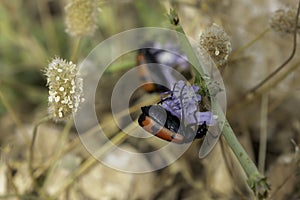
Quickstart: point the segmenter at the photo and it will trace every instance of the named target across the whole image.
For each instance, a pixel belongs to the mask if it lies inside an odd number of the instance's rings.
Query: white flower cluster
[[[52,118],[57,121],[66,119],[72,114],[76,113],[80,103],[84,100],[82,96],[82,80],[79,76],[77,66],[71,62],[67,62],[67,61],[60,58],[54,58],[49,64],[45,71],[45,75],[47,76],[47,85],[49,88],[49,95],[48,99],[49,107],[49,113]]]

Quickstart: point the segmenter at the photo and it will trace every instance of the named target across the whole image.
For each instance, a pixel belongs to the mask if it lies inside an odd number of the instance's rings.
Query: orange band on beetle
[[[183,143],[184,137],[181,135],[177,133],[175,133],[160,125],[149,117],[147,115],[142,123],[143,127],[143,129],[152,134],[164,140],[169,141],[180,144],[181,143]],[[155,135],[153,128],[154,126],[158,127],[157,125],[159,125],[159,126],[158,130]]]

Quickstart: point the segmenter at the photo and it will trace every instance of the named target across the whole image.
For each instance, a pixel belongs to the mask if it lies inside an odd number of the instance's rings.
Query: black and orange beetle
[[[203,139],[199,153],[199,157],[202,158],[206,156],[214,147],[221,133],[218,127],[218,117],[210,111],[199,111],[199,104],[201,101],[201,97],[198,93],[199,87],[194,85],[190,85],[183,81],[177,81],[174,85],[172,90],[164,93],[169,95],[165,97],[156,105],[145,106],[141,108],[142,114],[139,116],[138,121],[139,125],[146,131],[165,141],[173,142],[178,144],[189,143],[196,139]]]
[[[191,76],[190,68],[189,67],[190,65],[185,55],[182,55],[176,52],[179,50],[174,47],[169,47],[169,46],[164,49],[159,44],[147,42],[144,46],[149,46],[148,48],[144,47],[138,50],[136,58],[138,67],[139,65],[138,71],[138,75],[143,83],[145,83],[142,87],[145,91],[150,93],[155,92],[162,92],[169,91],[169,88],[159,84],[156,84],[159,82],[166,83],[166,85],[171,86],[171,83],[175,82],[177,78],[175,78],[172,74],[166,73],[169,70],[164,70],[160,67],[154,67],[150,68],[151,64],[159,64],[170,67],[182,74],[185,78],[189,79]],[[173,49],[171,51],[166,49]]]
[[[148,132],[164,140],[180,144],[183,143],[187,143],[191,142],[195,139],[203,138],[206,134],[208,129],[207,128],[206,122],[198,126],[196,133],[191,127],[196,125],[194,124],[190,124],[186,126],[181,125],[180,122],[181,120],[170,112],[166,110],[160,105],[153,105],[151,106],[146,106],[141,108],[142,112],[138,119],[138,122],[141,127]]]

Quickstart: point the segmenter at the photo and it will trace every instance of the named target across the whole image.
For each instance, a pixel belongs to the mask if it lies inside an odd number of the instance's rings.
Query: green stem
[[[70,60],[73,62],[77,62],[79,50],[81,39],[82,38],[75,38],[74,42],[73,40],[72,54],[71,52]]]
[[[253,191],[256,196],[260,199],[264,199],[268,197],[269,195],[270,186],[269,185],[266,178],[259,172],[256,166],[251,159],[247,153],[241,145],[235,135],[227,120],[226,120],[222,131],[222,135],[223,135],[228,145],[229,145],[236,157],[239,161],[248,178],[247,182],[249,186]],[[222,114],[222,109],[221,111],[219,114]]]
[[[181,43],[180,44],[182,45],[183,49],[185,52],[190,63],[194,63],[195,64],[200,65],[199,61],[194,51],[193,52],[193,48],[190,43],[181,25],[179,24],[176,26],[174,26],[175,31],[179,32],[178,36]],[[197,68],[199,69],[201,74],[204,75],[204,69],[202,68]]]
[[[248,184],[257,196],[259,198],[265,198],[268,194],[270,189],[265,177],[261,174],[259,172],[256,166],[246,152],[237,139],[224,114],[220,106],[216,101],[212,101],[214,111],[217,115],[219,120],[225,122],[224,126],[219,128],[222,128],[222,134],[236,156],[248,177]],[[190,43],[189,42],[183,29],[179,23],[174,25],[176,31],[179,32],[178,35],[182,44],[186,54],[190,62],[194,64],[199,64],[197,57],[194,52]],[[174,10],[171,10],[168,18],[173,17],[174,19],[178,19],[178,15],[176,14]],[[200,73],[204,72],[204,69],[201,70]]]
[[[238,159],[240,163],[247,175],[249,177],[254,174],[259,174],[255,164],[253,163],[251,159],[246,152],[239,142],[234,133],[232,129],[227,120],[226,120],[223,128],[222,133],[227,143],[231,148],[234,153]]]

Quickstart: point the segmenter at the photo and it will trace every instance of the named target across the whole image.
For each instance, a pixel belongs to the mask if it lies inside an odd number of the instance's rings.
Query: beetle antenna
[[[167,91],[163,93],[165,94],[170,94],[170,96],[169,97],[163,98],[161,94],[162,94],[162,93],[160,94],[161,98],[161,100],[156,104],[161,104],[165,101],[172,99],[174,92],[175,88],[177,85],[177,83],[175,83],[171,91]]]

